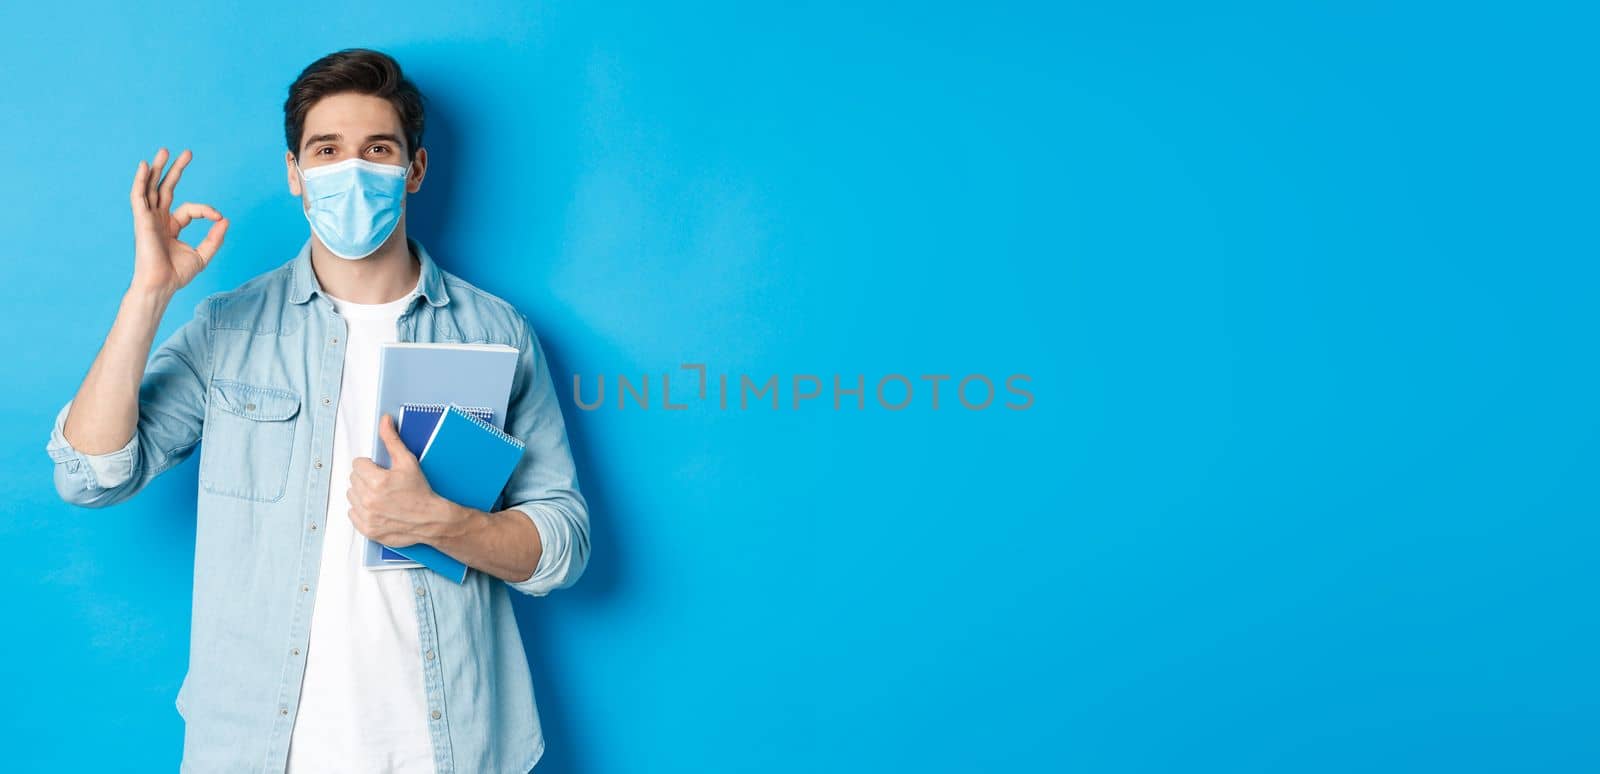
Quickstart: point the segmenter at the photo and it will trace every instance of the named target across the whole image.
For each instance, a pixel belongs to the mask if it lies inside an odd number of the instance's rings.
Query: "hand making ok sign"
[[[151,162],[140,161],[129,196],[134,218],[136,253],[133,286],[139,289],[173,293],[185,286],[202,271],[221,246],[229,221],[210,205],[187,202],[171,210],[176,185],[192,157],[189,150],[181,151],[166,174],[159,174],[168,160],[168,150],[160,148]],[[180,232],[197,217],[214,222],[203,240],[194,248],[178,239]]]

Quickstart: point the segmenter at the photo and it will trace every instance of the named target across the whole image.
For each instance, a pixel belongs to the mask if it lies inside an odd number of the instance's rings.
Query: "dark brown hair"
[[[422,140],[424,125],[423,96],[413,83],[404,76],[398,63],[387,54],[369,49],[351,48],[326,55],[306,67],[289,87],[289,95],[284,105],[286,145],[298,160],[306,114],[322,98],[339,93],[352,92],[386,98],[397,111],[405,136],[408,158],[414,159]]]

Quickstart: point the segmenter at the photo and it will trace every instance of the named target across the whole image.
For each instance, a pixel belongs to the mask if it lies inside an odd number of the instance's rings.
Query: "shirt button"
[[[304,584],[300,585],[300,592],[304,593],[309,591],[309,586]]]
[[[322,462],[319,458],[314,459],[313,467],[320,470],[323,466]]]
[[[279,712],[280,716],[287,716],[287,711],[286,707],[280,707]]]
[[[313,522],[309,524],[309,530],[312,531],[316,531],[317,529],[317,523]]]
[[[245,411],[253,411],[256,407],[254,403],[247,403],[245,407]]]
[[[431,717],[436,720],[440,718],[442,714],[437,710],[431,711]]]
[[[330,341],[330,343],[335,344],[337,344],[339,340],[337,337],[332,337]]]
[[[422,596],[425,594],[425,590],[422,586],[415,587],[415,592],[417,596]]]
[[[435,656],[432,649],[428,649],[425,653],[426,658],[429,660],[433,660]]]
[[[330,405],[330,398],[324,394],[321,399],[321,403],[324,405]]]
[[[291,654],[297,656],[299,655],[300,651],[300,649],[296,647],[291,649]]]

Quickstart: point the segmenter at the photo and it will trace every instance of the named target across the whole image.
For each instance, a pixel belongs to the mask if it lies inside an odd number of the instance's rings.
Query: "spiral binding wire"
[[[474,415],[465,411],[461,407],[451,403],[447,410],[453,409],[459,414],[475,424],[489,431],[498,438],[514,445],[520,449],[525,447],[524,441],[515,437]]]
[[[415,410],[420,412],[427,411],[437,412],[441,414],[445,412],[450,404],[444,403],[427,403],[407,402],[402,404],[402,407],[408,410]],[[476,412],[480,412],[493,415],[492,409],[485,407],[472,407],[460,406],[460,408],[469,413]]]

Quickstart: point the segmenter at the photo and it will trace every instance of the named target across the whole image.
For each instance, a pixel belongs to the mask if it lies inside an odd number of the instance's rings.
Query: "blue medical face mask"
[[[367,161],[363,159],[348,160],[304,170],[296,163],[309,204],[305,214],[313,231],[330,251],[341,258],[353,260],[364,258],[376,251],[395,230],[403,210],[405,187],[411,164],[404,167]]]

